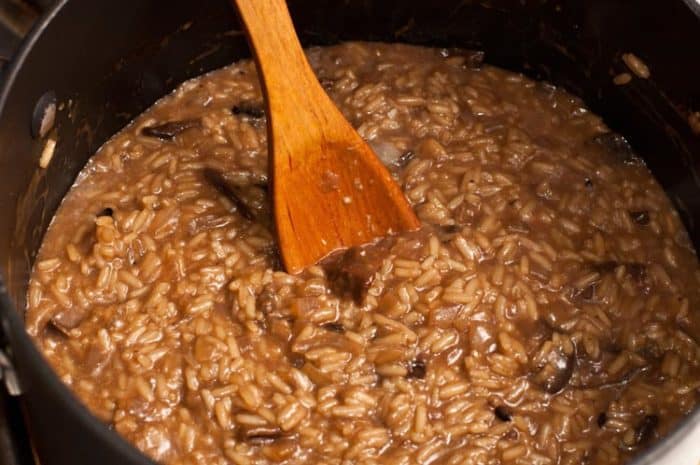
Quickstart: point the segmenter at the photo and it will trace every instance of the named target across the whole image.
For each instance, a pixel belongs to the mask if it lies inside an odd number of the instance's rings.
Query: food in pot
[[[349,43],[307,52],[323,86],[396,177],[424,225],[423,229],[338,254],[294,277],[281,271],[274,242],[267,186],[266,116],[253,63],[244,61],[187,82],[106,143],[84,169],[56,215],[37,259],[28,292],[27,328],[61,378],[97,416],[155,460],[168,464],[618,464],[663,436],[696,405],[699,395],[700,277],[697,259],[676,210],[629,144],[565,91],[481,63],[481,54],[397,45]],[[331,174],[327,179],[308,180],[334,186]]]

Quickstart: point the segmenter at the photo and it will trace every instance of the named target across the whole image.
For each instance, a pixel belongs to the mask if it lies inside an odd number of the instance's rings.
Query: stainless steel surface
[[[11,360],[4,349],[0,347],[0,381],[3,381],[8,393],[12,396],[17,396],[21,394],[21,389],[20,384]]]

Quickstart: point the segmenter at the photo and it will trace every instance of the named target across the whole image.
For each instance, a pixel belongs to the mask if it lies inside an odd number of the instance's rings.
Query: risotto
[[[267,191],[266,115],[253,62],[243,61],[184,83],[107,142],[87,164],[59,209],[45,237],[29,286],[26,327],[60,377],[98,417],[154,460],[166,464],[397,464],[621,464],[663,435],[694,408],[700,396],[699,264],[680,219],[660,187],[624,138],[612,132],[576,98],[551,85],[482,64],[482,53],[385,44],[348,43],[307,52],[323,87],[392,172],[422,222],[422,229],[338,254],[296,276],[280,270]]]

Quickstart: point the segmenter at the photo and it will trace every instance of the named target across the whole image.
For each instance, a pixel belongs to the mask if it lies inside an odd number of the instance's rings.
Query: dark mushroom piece
[[[602,274],[607,273],[613,272],[621,263],[614,261],[610,260],[610,261],[599,262],[592,264],[592,268]]]
[[[272,443],[282,437],[282,432],[279,428],[271,426],[241,426],[238,432],[238,441],[245,442],[256,445]]]
[[[645,226],[649,224],[650,220],[650,216],[648,210],[640,210],[638,211],[629,211],[629,214],[632,220],[637,224],[641,226]]]
[[[96,217],[100,217],[105,216],[112,217],[114,213],[114,212],[113,208],[109,207],[106,207],[99,211],[96,215]]]
[[[500,420],[505,422],[513,420],[512,419],[512,415],[508,408],[502,405],[495,408],[494,411],[495,416]]]
[[[596,421],[598,427],[602,428],[605,424],[607,421],[607,414],[604,412],[602,412],[597,416]]]
[[[224,227],[233,222],[232,217],[213,214],[208,214],[202,216],[196,217],[190,220],[187,225],[190,235],[193,236],[200,232]]]
[[[145,136],[157,138],[163,140],[171,140],[176,136],[188,129],[201,127],[201,121],[198,119],[185,119],[187,120],[173,121],[154,126],[144,127],[141,132]]]
[[[607,341],[608,347],[603,350],[601,355],[602,361],[589,359],[584,351],[576,349],[575,364],[574,370],[569,385],[577,389],[602,389],[625,385],[632,379],[638,375],[648,370],[650,366],[630,366],[614,375],[610,375],[606,370],[602,370],[600,366],[605,366],[618,356],[619,350],[611,341]]]
[[[414,152],[409,150],[402,153],[398,158],[395,163],[399,168],[403,168],[408,165],[409,162],[414,158],[415,158],[415,154]]]
[[[257,299],[257,308],[259,308],[264,315],[271,315],[278,308],[280,299],[275,291],[270,285],[264,287]]]
[[[436,228],[436,234],[440,241],[444,244],[449,242],[464,228],[460,225],[441,225]]]
[[[624,439],[621,445],[621,448],[628,451],[632,451],[641,446],[649,444],[657,435],[657,429],[659,422],[659,417],[654,414],[644,416],[634,429],[634,434],[632,438],[628,439]]]
[[[262,251],[265,256],[269,257],[270,262],[270,266],[273,270],[278,271],[283,269],[279,248],[273,243],[263,248]],[[267,227],[271,227],[271,218],[269,221],[264,223]]]
[[[575,363],[574,357],[566,355],[561,348],[556,348],[548,354],[545,362],[531,378],[534,383],[547,393],[552,394],[556,394],[566,387],[570,380],[574,371]]]
[[[420,359],[416,359],[408,362],[408,372],[406,376],[407,378],[420,379],[424,379],[426,375],[427,371],[426,361]]]
[[[334,332],[340,334],[344,334],[345,330],[344,326],[340,323],[336,322],[330,322],[332,323],[327,323],[322,325],[322,328],[328,331]]]
[[[595,282],[582,289],[574,289],[574,299],[571,300],[580,301],[592,301],[595,296],[596,286]]]
[[[330,283],[331,290],[337,295],[342,297],[349,296],[359,305],[362,301],[375,276],[391,243],[391,239],[364,246],[351,248],[332,255],[325,259],[321,264],[325,271]]]
[[[84,309],[74,306],[68,309],[60,311],[53,316],[50,321],[51,325],[65,335],[70,336],[71,331],[79,326],[84,321],[87,316],[87,312]]]
[[[231,111],[234,115],[242,117],[245,119],[260,120],[265,116],[265,111],[262,103],[247,101],[243,101],[233,106]]]
[[[656,433],[656,429],[659,423],[659,417],[656,415],[646,415],[637,426],[635,429],[635,438],[638,444],[643,444],[648,442],[653,439]]]
[[[227,182],[234,186],[240,187],[255,186],[267,189],[268,185],[268,175],[264,172],[256,172],[245,170],[226,170],[224,176]],[[223,169],[219,168],[219,171],[223,173]],[[211,169],[215,169],[212,166]]]
[[[632,278],[635,282],[640,288],[648,288],[649,285],[646,265],[637,263],[626,264],[627,271]]]
[[[635,284],[645,293],[649,291],[650,285],[647,273],[647,267],[645,264],[633,262],[623,263],[612,261],[605,261],[603,262],[595,263],[590,267],[594,270],[602,274],[614,272],[619,266],[624,266],[626,272],[632,279]]]
[[[646,293],[649,289],[650,283],[647,274],[647,267],[645,264],[634,262],[618,262],[613,260],[600,262],[590,264],[591,270],[596,271],[602,274],[613,273],[619,266],[624,266],[626,274],[630,276],[635,284]]]
[[[296,353],[290,353],[288,357],[289,359],[290,364],[295,368],[300,369],[305,365],[305,358],[303,355]]]
[[[222,194],[232,201],[240,215],[247,220],[251,221],[255,221],[267,227],[271,227],[271,215],[269,209],[266,192],[259,187],[253,185],[245,186],[238,186],[233,184],[222,171],[211,167],[206,167],[203,172],[205,179]]]
[[[335,84],[336,80],[326,77],[319,77],[318,79],[320,84],[327,92],[333,89],[333,88]]]

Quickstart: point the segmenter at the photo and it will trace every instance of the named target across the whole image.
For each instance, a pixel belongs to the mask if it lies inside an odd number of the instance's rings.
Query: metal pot
[[[0,368],[13,391],[20,394],[36,454],[44,464],[147,464],[151,462],[93,417],[59,381],[25,333],[22,320],[28,276],[43,235],[56,208],[89,156],[109,137],[156,100],[183,80],[248,55],[248,49],[227,0],[120,0],[61,0],[36,26],[10,68],[0,99],[0,320],[7,344],[1,347]],[[692,131],[688,118],[691,110],[700,111],[700,22],[696,0],[668,0],[661,9],[656,1],[592,0],[470,0],[376,0],[290,0],[289,5],[305,44],[326,44],[348,39],[396,41],[447,47],[456,46],[486,50],[487,61],[564,87],[583,98],[615,130],[626,135],[660,181],[681,214],[696,247],[700,246],[700,177],[697,171],[700,160],[700,136]],[[675,432],[638,456],[636,463],[697,464],[700,454],[700,409],[681,423]],[[39,169],[38,160],[46,141],[32,127],[52,92],[56,95],[59,109],[53,134],[57,141],[56,153],[48,169]],[[619,56],[630,51],[643,58],[652,70],[652,78],[620,86],[612,84],[612,76],[626,70]]]

